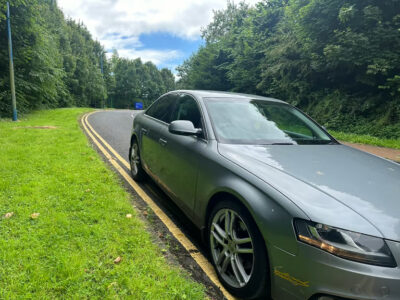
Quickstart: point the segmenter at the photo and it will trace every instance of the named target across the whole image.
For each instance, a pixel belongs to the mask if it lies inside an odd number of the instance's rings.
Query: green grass
[[[397,140],[393,139],[383,139],[368,135],[361,135],[349,133],[340,132],[329,130],[330,134],[336,138],[338,140],[348,142],[366,144],[390,148],[400,149],[400,141],[398,138]]]
[[[152,238],[132,207],[130,197],[122,187],[116,175],[108,169],[90,145],[78,124],[78,117],[89,109],[60,109],[33,113],[20,123],[2,120],[0,124],[0,299],[33,298],[37,299],[78,298],[183,299],[205,299],[204,286],[192,281],[186,273],[165,260],[159,247],[152,242]],[[54,125],[57,129],[16,128],[16,127]],[[114,264],[114,259],[119,256],[123,259],[119,264]],[[8,219],[3,216],[8,212],[14,212],[13,216]],[[32,213],[41,213],[37,219],[30,218]],[[125,218],[128,213],[134,214],[132,219]]]

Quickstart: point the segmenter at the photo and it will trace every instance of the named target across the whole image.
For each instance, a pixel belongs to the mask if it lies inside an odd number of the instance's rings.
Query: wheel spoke
[[[229,264],[230,260],[230,257],[229,256],[225,256],[225,258],[221,267],[221,273],[225,273]]]
[[[215,229],[220,236],[224,239],[228,238],[227,237],[227,236],[226,232],[216,223],[214,223],[212,224]]]
[[[250,237],[244,238],[240,238],[234,237],[233,240],[235,243],[235,244],[239,245],[242,244],[249,243],[251,242],[251,238]]]
[[[242,263],[237,255],[234,255],[234,260],[238,269],[240,275],[243,280],[244,283],[246,283],[248,282],[250,277],[247,274],[244,268]]]
[[[229,233],[232,238],[233,238],[234,234],[233,223],[234,225],[235,217],[235,213],[233,212],[231,212],[231,216],[229,222],[230,220],[229,225]]]
[[[212,231],[212,234],[215,239],[218,243],[224,247],[226,247],[226,245],[219,235],[214,231]]]
[[[226,254],[226,248],[222,248],[224,249],[219,253],[218,258],[216,264],[218,267],[221,264],[224,258],[226,259],[227,255]]]
[[[237,253],[242,254],[253,254],[253,249],[251,248],[238,248],[236,251]]]
[[[229,210],[226,210],[225,213],[225,231],[228,236],[231,234],[230,229],[230,222],[231,214]]]
[[[239,286],[243,286],[244,284],[244,283],[241,276],[240,271],[239,271],[237,263],[233,255],[230,260],[232,269],[237,282],[238,282]]]

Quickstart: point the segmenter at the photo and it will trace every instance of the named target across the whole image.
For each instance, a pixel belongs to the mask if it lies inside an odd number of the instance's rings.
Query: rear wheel
[[[208,227],[209,247],[212,260],[220,280],[228,291],[237,297],[247,299],[266,299],[269,288],[269,271],[267,255],[263,239],[255,223],[247,211],[245,207],[233,201],[225,200],[216,204],[210,215]]]
[[[131,177],[136,181],[142,181],[145,177],[145,172],[142,167],[140,157],[139,145],[136,139],[134,139],[131,146],[130,161]]]

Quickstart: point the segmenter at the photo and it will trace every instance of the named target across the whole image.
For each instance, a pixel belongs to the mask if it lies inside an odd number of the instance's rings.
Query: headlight
[[[396,263],[389,248],[384,240],[380,238],[358,233],[320,224],[298,219],[294,222],[298,240],[328,252],[334,255],[347,259],[368,264],[389,267],[396,267]]]

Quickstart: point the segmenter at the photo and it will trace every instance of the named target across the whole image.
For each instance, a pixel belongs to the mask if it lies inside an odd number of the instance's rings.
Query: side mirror
[[[202,133],[202,129],[196,129],[191,121],[181,120],[172,121],[168,128],[169,132],[173,133],[171,134],[183,135],[187,136],[194,135],[198,136]]]

